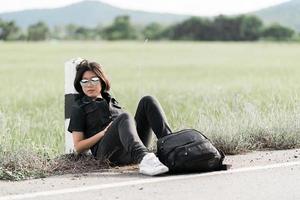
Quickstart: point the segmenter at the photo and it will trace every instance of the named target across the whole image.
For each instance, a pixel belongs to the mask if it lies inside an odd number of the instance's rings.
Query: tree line
[[[299,34],[287,27],[277,24],[265,26],[261,20],[255,16],[242,15],[231,17],[221,15],[212,19],[199,17],[192,17],[182,22],[167,26],[162,25],[158,23],[151,23],[143,27],[132,24],[129,16],[119,16],[115,18],[111,25],[105,26],[97,26],[92,28],[70,24],[63,26],[56,26],[51,29],[43,22],[38,22],[29,26],[26,30],[21,30],[14,21],[5,21],[0,19],[0,40],[10,41],[15,40],[25,40],[30,41],[53,40],[51,39],[60,40],[142,40],[146,39],[155,40],[188,40],[211,41],[246,41],[269,40],[283,41],[288,40],[299,40]]]

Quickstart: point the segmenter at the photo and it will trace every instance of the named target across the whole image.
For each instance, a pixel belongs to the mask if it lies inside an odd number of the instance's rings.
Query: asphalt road
[[[174,200],[191,199],[220,200],[228,199],[233,200],[249,199],[288,200],[296,200],[300,199],[300,162],[291,162],[284,164],[278,164],[266,166],[235,169],[227,171],[199,174],[181,175],[173,176],[148,177],[131,174],[130,173],[125,176],[119,176],[115,180],[111,179],[104,179],[100,180],[98,176],[98,182],[93,181],[87,185],[68,187],[58,189],[42,190],[36,193],[27,191],[19,195],[3,195],[0,200],[13,199],[33,199],[46,200],[63,199],[67,200],[98,199],[105,199],[144,200],[162,199],[166,200],[170,199]]]

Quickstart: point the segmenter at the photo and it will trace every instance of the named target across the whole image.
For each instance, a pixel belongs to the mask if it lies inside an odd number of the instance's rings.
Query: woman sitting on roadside
[[[108,160],[113,163],[118,165],[135,163],[139,163],[139,172],[148,175],[156,175],[168,172],[168,168],[160,162],[154,153],[150,153],[147,148],[151,139],[151,128],[158,139],[171,133],[171,131],[168,125],[163,111],[158,101],[154,98],[150,96],[146,96],[141,99],[138,105],[134,118],[122,109],[118,103],[109,93],[110,87],[110,83],[104,71],[102,66],[95,62],[90,62],[84,59],[76,68],[76,76],[74,82],[74,86],[80,96],[72,107],[70,123],[67,130],[73,134],[73,140],[76,151],[79,153],[90,149],[95,158],[103,161]]]

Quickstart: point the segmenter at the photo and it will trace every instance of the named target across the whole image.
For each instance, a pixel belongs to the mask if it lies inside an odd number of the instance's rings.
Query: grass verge
[[[89,172],[98,171],[102,169],[107,169],[112,167],[108,162],[101,162],[95,159],[94,159],[92,155],[78,154],[67,154],[56,157],[51,159],[48,155],[26,150],[16,152],[1,152],[0,162],[0,180],[20,181],[21,180],[36,178],[44,178],[52,175],[56,175],[81,173],[85,173]]]

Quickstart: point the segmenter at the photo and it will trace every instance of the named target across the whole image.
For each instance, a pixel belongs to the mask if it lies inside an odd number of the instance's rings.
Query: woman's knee
[[[117,117],[121,120],[124,120],[132,118],[130,114],[126,112],[122,113]]]
[[[157,100],[152,96],[148,95],[147,96],[143,96],[140,101],[140,103],[153,103]]]

